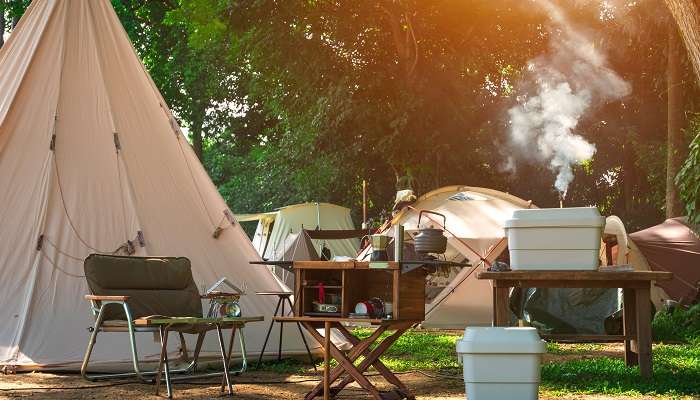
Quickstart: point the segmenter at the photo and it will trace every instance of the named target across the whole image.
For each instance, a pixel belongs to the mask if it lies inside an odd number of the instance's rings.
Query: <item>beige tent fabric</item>
[[[426,319],[422,325],[431,328],[461,329],[468,325],[490,325],[492,320],[492,293],[490,281],[476,280],[476,269],[483,268],[482,257],[492,263],[506,248],[507,244],[503,227],[506,220],[511,218],[513,210],[533,207],[530,202],[500,191],[485,188],[464,186],[447,186],[422,195],[410,208],[405,208],[393,219],[392,224],[403,224],[407,235],[414,236],[418,233],[419,210],[430,210],[445,214],[448,242],[448,248],[445,254],[446,259],[454,261],[468,260],[474,267],[461,269],[457,273],[446,278],[447,283],[440,293],[426,307]],[[428,220],[424,214],[421,226],[441,227],[442,218],[430,214]]]
[[[108,0],[35,0],[0,54],[0,188],[0,281],[4,287],[0,294],[0,363],[24,368],[73,366],[82,359],[92,318],[82,295],[88,293],[81,260],[91,253],[112,253],[129,240],[136,242],[136,255],[185,256],[191,259],[196,283],[202,289],[224,276],[243,287],[244,281],[250,293],[242,299],[244,314],[271,316],[276,299],[253,295],[257,291],[272,291],[284,288],[265,267],[249,266],[248,261],[261,259],[232,215],[186,140],[138,57]],[[106,334],[99,337],[94,360],[113,364],[128,359],[126,335]],[[254,324],[245,329],[250,352],[259,352],[267,324]],[[154,356],[158,350],[151,337],[140,337],[141,355]],[[285,339],[286,352],[303,352],[303,346],[296,332]],[[146,246],[141,248],[135,239],[141,230]],[[224,229],[218,239],[212,236],[217,227]]]

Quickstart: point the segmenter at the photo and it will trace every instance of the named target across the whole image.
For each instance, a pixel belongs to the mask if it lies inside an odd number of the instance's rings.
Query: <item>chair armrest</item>
[[[83,297],[87,300],[94,301],[127,301],[129,298],[129,296],[110,296],[90,295],[86,295]]]

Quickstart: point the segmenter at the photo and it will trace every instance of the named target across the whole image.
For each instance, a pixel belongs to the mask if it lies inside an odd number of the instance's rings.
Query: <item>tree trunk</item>
[[[632,145],[634,139],[631,132],[628,131],[626,140],[623,146],[623,161],[622,174],[624,206],[624,210],[626,217],[631,214],[634,207],[634,178],[636,174],[634,162],[634,151]]]
[[[6,27],[5,8],[6,10],[5,0],[0,0],[0,48],[2,48],[4,44],[4,35]]]
[[[194,151],[200,161],[203,162],[203,135],[202,128],[203,124],[201,118],[197,121],[193,122],[191,131],[190,133]]]
[[[670,26],[668,35],[667,82],[667,162],[666,185],[666,218],[677,217],[683,215],[683,209],[675,182],[675,178],[679,171],[683,160],[682,131],[684,124],[683,90],[681,58],[684,54],[676,26]]]
[[[698,83],[700,83],[700,8],[696,0],[664,0],[671,13],[677,25],[681,35],[690,60],[693,66]]]

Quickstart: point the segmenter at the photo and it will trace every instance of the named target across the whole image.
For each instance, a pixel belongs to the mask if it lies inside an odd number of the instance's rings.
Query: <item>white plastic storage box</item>
[[[530,209],[515,210],[511,219],[506,221],[505,226],[510,255],[510,267],[514,270],[594,270],[598,268],[601,237],[605,224],[605,220],[594,206],[577,208]]]
[[[546,352],[546,345],[540,338],[535,328],[470,327],[469,327],[464,330],[464,337],[457,342],[457,352],[463,368],[466,395],[468,400],[533,400],[538,398],[538,391],[540,379],[540,367],[542,354]]]

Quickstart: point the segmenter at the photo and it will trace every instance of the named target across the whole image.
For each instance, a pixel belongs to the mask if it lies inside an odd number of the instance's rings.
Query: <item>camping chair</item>
[[[200,296],[192,275],[190,261],[186,258],[159,257],[155,258],[116,256],[92,254],[84,261],[85,274],[91,294],[84,297],[92,303],[91,310],[95,318],[94,326],[90,328],[91,334],[81,369],[82,378],[92,381],[101,379],[135,377],[144,382],[156,382],[156,395],[159,389],[161,373],[164,371],[168,397],[172,397],[171,374],[195,372],[205,333],[216,329],[224,368],[223,373],[188,375],[189,379],[223,375],[221,390],[227,389],[232,394],[229,366],[237,327],[241,331],[239,337],[244,367],[235,373],[242,373],[246,367],[246,353],[243,329],[247,322],[263,321],[263,317],[212,317],[211,309],[208,317],[203,318],[202,299],[211,299],[217,295],[227,297],[232,295],[223,293]],[[134,373],[87,374],[88,364],[99,332],[128,332],[130,341],[131,355]],[[161,347],[159,363],[156,370],[145,371],[139,362],[134,333],[144,332],[159,336]],[[170,331],[178,332],[184,361],[189,362],[185,367],[171,370],[168,363],[167,344],[168,335]],[[193,359],[189,361],[184,334],[198,334]],[[224,344],[222,329],[232,329],[228,352]]]

